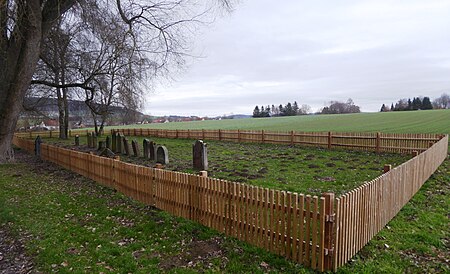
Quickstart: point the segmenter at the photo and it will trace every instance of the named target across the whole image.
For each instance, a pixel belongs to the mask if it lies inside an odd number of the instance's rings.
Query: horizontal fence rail
[[[86,153],[41,143],[41,157],[98,182],[103,185],[114,188],[126,195],[146,204],[154,206],[177,216],[192,220],[226,234],[320,271],[335,270],[346,263],[388,223],[414,195],[447,157],[448,135],[420,134],[338,133],[282,133],[259,131],[177,130],[127,129],[119,131],[126,135],[163,137],[168,138],[188,138],[267,143],[319,145],[330,148],[337,146],[353,149],[396,152],[424,151],[412,159],[371,181],[337,198],[331,193],[320,197],[275,190],[190,174],[144,167]],[[22,134],[17,134],[13,141],[15,145],[31,153],[34,153],[34,142],[17,136],[30,137]]]
[[[445,135],[439,134],[412,134],[371,133],[317,132],[298,132],[294,131],[284,132],[277,132],[261,130],[174,130],[134,128],[136,129],[109,129],[104,131],[104,134],[110,134],[113,132],[119,132],[129,136],[147,136],[165,138],[197,139],[227,141],[279,144],[315,146],[329,148],[342,148],[356,150],[362,150],[380,152],[405,153],[411,153],[414,151],[422,152],[426,150],[434,143],[440,140]],[[16,137],[33,138],[38,136],[45,137],[58,137],[58,131],[43,131],[41,132],[22,132],[16,133]],[[87,130],[75,130],[70,132],[68,136],[73,136],[76,134],[85,135],[91,131]]]
[[[129,136],[150,136],[164,138],[176,138],[197,139],[227,141],[262,143],[315,146],[329,148],[340,148],[381,152],[404,153],[411,153],[415,151],[421,152],[426,150],[434,143],[440,140],[444,136],[440,134],[399,134],[377,133],[363,133],[311,132],[298,132],[294,131],[284,132],[276,132],[261,130],[176,130],[144,129],[112,129],[111,132],[119,132]]]

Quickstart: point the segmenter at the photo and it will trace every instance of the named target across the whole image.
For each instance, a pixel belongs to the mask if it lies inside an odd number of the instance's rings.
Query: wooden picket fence
[[[430,145],[440,140],[444,136],[441,134],[417,134],[413,133],[409,134],[374,133],[340,132],[298,132],[294,131],[282,132],[259,130],[182,130],[150,129],[137,128],[133,129],[109,129],[105,130],[104,134],[110,134],[115,132],[119,132],[129,136],[144,136],[166,138],[174,138],[212,140],[225,141],[263,143],[297,145],[322,147],[330,149],[333,148],[339,148],[380,152],[403,153],[411,153],[414,151],[422,152],[428,149]],[[38,136],[45,137],[58,137],[58,131],[43,131],[41,132],[24,132],[16,133],[16,137],[33,138]],[[76,133],[83,137],[91,131],[88,130],[75,130],[69,132],[69,136],[73,137]]]
[[[348,133],[340,132],[298,132],[294,131],[284,132],[280,132],[260,130],[176,130],[154,129],[139,129],[112,129],[111,133],[118,132],[128,136],[149,136],[165,138],[177,138],[228,141],[279,144],[298,145],[324,147],[329,149],[334,148],[339,148],[380,152],[405,153],[411,153],[415,151],[421,152],[426,150],[434,143],[441,139],[444,136],[440,134],[402,134],[376,133],[358,133],[352,132]]]
[[[438,141],[419,155],[375,179],[337,198],[330,192],[320,197],[275,190],[190,174],[151,168],[131,164],[112,159],[45,144],[41,144],[41,157],[94,180],[103,185],[114,188],[130,197],[178,216],[195,221],[228,235],[275,253],[319,271],[336,270],[348,261],[380,230],[394,217],[447,157],[448,136],[426,135],[414,135],[400,136],[397,144],[400,149],[388,148],[394,151],[405,152],[405,142],[414,141],[406,148],[421,151],[424,145],[440,137]],[[34,141],[15,136],[14,144],[32,153],[34,149]],[[158,137],[179,138],[199,138],[192,133],[175,131],[175,137],[164,131],[165,137],[158,131]],[[220,131],[221,138],[231,138],[232,134],[228,130],[226,135]],[[141,130],[123,133],[134,135],[141,135]],[[249,140],[239,131],[239,141]],[[149,136],[149,132],[142,132],[142,136]],[[354,134],[359,137],[365,134]]]

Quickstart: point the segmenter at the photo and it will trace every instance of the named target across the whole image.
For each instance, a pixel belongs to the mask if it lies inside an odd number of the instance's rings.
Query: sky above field
[[[144,112],[154,115],[169,115],[167,114],[210,116],[229,114],[251,114],[256,105],[277,105],[297,101],[299,105],[308,103],[315,112],[331,100],[346,101],[349,97],[366,112],[378,111],[383,103],[390,104],[401,98],[420,96],[438,97],[444,92],[450,93],[450,0],[410,0],[336,1],[320,0],[312,1],[288,0],[282,1],[254,0],[242,0],[236,5],[234,13],[219,18],[196,35],[193,54],[202,57],[188,60],[188,66],[185,71],[174,76],[175,81],[157,85],[154,92],[147,97]]]

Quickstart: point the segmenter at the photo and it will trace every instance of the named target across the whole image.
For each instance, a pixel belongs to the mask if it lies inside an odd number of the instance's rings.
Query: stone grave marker
[[[111,137],[109,136],[107,136],[105,142],[105,144],[106,148],[111,149]]]
[[[130,155],[130,151],[128,139],[125,137],[124,136],[123,140],[124,154],[128,156]]]
[[[99,154],[99,156],[111,158],[114,158],[115,156],[115,154],[108,148],[106,148],[102,150]]]
[[[208,168],[207,148],[207,144],[205,143],[201,140],[197,140],[193,145],[193,168],[199,170],[207,170]]]
[[[144,139],[143,142],[143,155],[145,159],[150,159],[150,141],[148,139]]]
[[[116,140],[116,151],[114,152],[118,153],[122,153],[123,151],[123,141],[122,139],[123,135],[119,133],[117,133]]]
[[[111,137],[112,135],[111,150],[114,152],[116,152],[116,133],[112,133]]]
[[[92,132],[91,147],[92,148],[96,148],[98,138],[97,137],[95,133],[93,132]]]
[[[156,149],[158,145],[155,142],[151,141],[149,143],[149,159],[151,160],[155,160],[157,159],[156,154]]]
[[[80,144],[80,140],[79,135],[75,135],[75,146],[79,146]]]
[[[35,140],[35,155],[39,157],[41,156],[41,145],[42,141],[40,136],[38,135]]]
[[[103,151],[106,147],[106,145],[105,141],[99,141],[98,144],[98,149],[99,151]]]
[[[139,144],[138,143],[136,140],[132,140],[132,146],[133,152],[133,156],[138,157],[140,156]]]
[[[91,134],[89,133],[87,133],[87,146],[90,147],[91,147]]]
[[[161,145],[158,145],[156,149],[156,161],[157,163],[165,165],[169,163],[168,151],[166,147]]]

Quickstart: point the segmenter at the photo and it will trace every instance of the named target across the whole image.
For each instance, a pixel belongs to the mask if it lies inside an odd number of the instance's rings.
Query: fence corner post
[[[387,173],[388,172],[392,169],[392,165],[388,164],[385,164],[383,169],[383,173]]]
[[[334,224],[335,220],[334,207],[335,194],[330,192],[326,192],[321,195],[325,198],[325,218],[324,247],[325,251],[324,264],[325,271],[333,269],[333,254],[334,250],[333,246],[334,242]]]

